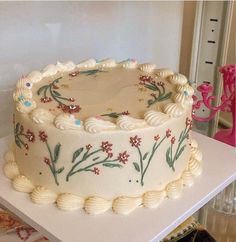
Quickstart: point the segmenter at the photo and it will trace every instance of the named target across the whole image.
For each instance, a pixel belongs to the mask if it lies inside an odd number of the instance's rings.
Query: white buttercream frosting
[[[146,192],[143,196],[143,205],[146,207],[151,208],[155,208],[163,201],[166,196],[166,192],[164,191],[150,191]]]
[[[138,207],[142,205],[142,198],[140,197],[130,197],[123,196],[116,198],[113,202],[112,207],[113,211],[118,214],[122,214],[124,215],[128,214],[134,210]]]
[[[117,119],[117,123],[116,121],[117,126],[123,130],[132,130],[143,127],[146,125],[146,122],[142,119],[133,118],[129,116],[125,115],[123,115],[118,118]]]
[[[37,108],[35,109],[30,113],[30,117],[34,122],[38,124],[49,123],[53,123],[55,116],[48,111],[48,110],[41,108]]]
[[[22,113],[28,113],[32,111],[32,110],[36,108],[36,106],[37,106],[35,101],[32,99],[24,99],[22,100],[18,102],[17,101],[16,107],[17,111],[21,112]]]
[[[140,70],[144,72],[150,73],[154,71],[153,70],[157,67],[156,66],[155,64],[147,63],[143,63],[145,64],[140,64],[139,67]]]
[[[164,112],[172,117],[177,118],[181,116],[182,116],[182,115],[185,111],[183,107],[180,103],[170,103],[166,104],[163,108],[163,110]]]
[[[200,162],[197,160],[193,158],[190,158],[190,160],[188,166],[189,171],[195,176],[197,176],[201,174],[202,172],[202,166],[201,162]]]
[[[36,83],[42,80],[43,76],[41,72],[37,71],[33,71],[27,75],[27,77],[32,83]]]
[[[136,68],[137,66],[137,61],[133,59],[128,59],[126,60],[125,60],[119,63],[123,68],[132,69]]]
[[[184,170],[181,177],[183,182],[183,185],[188,186],[188,187],[192,186],[194,182],[192,173],[188,170]]]
[[[24,88],[28,89],[32,89],[33,83],[29,78],[22,78],[18,80],[16,86],[17,89]]]
[[[10,179],[12,179],[20,174],[19,171],[19,169],[17,163],[14,161],[8,161],[10,162],[6,162],[3,168],[3,169],[5,176],[9,178]]]
[[[58,70],[59,71],[63,72],[70,71],[71,71],[76,68],[76,65],[71,61],[67,61],[69,62],[63,62],[65,63],[59,62],[57,62],[56,66]]]
[[[200,150],[196,148],[192,148],[191,151],[191,155],[193,158],[199,160],[197,161],[202,161],[203,156],[201,151]]]
[[[155,72],[155,73],[158,77],[165,78],[169,76],[174,74],[175,73],[171,70],[167,68],[163,68],[161,69],[157,69]]]
[[[89,59],[84,61],[83,61],[78,64],[77,67],[80,68],[91,68],[96,66],[96,60],[94,59]]]
[[[31,99],[33,95],[31,90],[27,88],[19,88],[13,93],[13,97],[14,101],[19,101],[25,99]]]
[[[41,186],[37,186],[39,187],[34,188],[30,196],[32,201],[35,203],[40,204],[50,204],[55,202],[57,198],[57,194]]]
[[[180,179],[169,183],[166,187],[166,192],[168,197],[172,199],[176,199],[177,198],[181,195],[182,189],[182,180]]]
[[[192,96],[186,96],[185,93],[179,93],[175,94],[173,98],[176,103],[180,103],[182,106],[187,107],[192,106],[193,102]]]
[[[183,93],[188,96],[192,96],[194,93],[194,89],[188,84],[184,84],[186,85],[177,85],[176,90],[177,92],[182,93]]]
[[[195,139],[191,139],[191,149],[194,148],[198,148],[198,144],[196,140]]]
[[[112,205],[112,201],[107,200],[99,197],[89,197],[89,198],[85,200],[85,203],[84,208],[87,213],[97,215],[95,214],[100,214],[105,212],[110,209]]]
[[[158,126],[164,123],[169,119],[171,118],[168,115],[164,113],[151,110],[149,111],[148,111],[144,114],[144,118],[147,123],[151,126]]]
[[[100,118],[91,117],[86,120],[85,121],[84,126],[86,131],[90,133],[98,133],[102,131],[108,130],[112,130],[116,128],[116,125],[113,123],[109,121],[104,120]]]
[[[60,114],[55,118],[54,123],[57,128],[63,130],[67,130],[69,129],[74,130],[78,130],[82,128],[83,126],[83,122],[75,118],[75,116],[71,114]]]
[[[27,177],[22,175],[19,175],[17,176],[13,179],[12,184],[15,190],[19,191],[20,192],[30,193],[34,189],[34,185],[31,182]]]
[[[69,193],[64,193],[59,195],[56,202],[57,202],[57,206],[59,209],[71,211],[74,210],[81,208],[83,208],[84,204],[84,199],[76,195]]]
[[[98,67],[107,68],[115,67],[117,65],[115,60],[113,59],[108,58],[108,59],[103,60],[97,63],[97,65]]]
[[[45,77],[53,76],[54,75],[58,72],[59,68],[55,65],[53,64],[49,64],[51,65],[47,65],[42,71],[42,76]]]
[[[15,160],[15,155],[13,151],[11,150],[7,151],[4,155],[4,160],[7,162],[14,162]]]
[[[176,84],[183,85],[187,84],[188,80],[187,79],[184,75],[177,73],[174,74],[169,76],[168,75],[168,79],[172,84]]]

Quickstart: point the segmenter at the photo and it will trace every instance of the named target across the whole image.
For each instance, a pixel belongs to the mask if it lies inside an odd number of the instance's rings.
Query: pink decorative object
[[[220,72],[223,76],[223,94],[221,97],[221,104],[218,106],[213,106],[212,103],[215,99],[215,96],[211,95],[215,89],[211,85],[207,84],[199,85],[197,89],[200,93],[201,91],[202,99],[198,100],[196,96],[193,96],[194,101],[193,108],[193,113],[192,115],[195,120],[202,122],[207,122],[214,118],[215,114],[219,111],[226,111],[231,112],[233,121],[233,125],[231,129],[225,129],[220,131],[215,134],[214,138],[218,140],[228,144],[236,147],[236,116],[235,93],[236,71],[236,65],[230,64],[232,65],[227,65],[220,68]],[[201,117],[197,117],[195,114],[195,110],[199,109],[203,105],[211,111],[209,116],[205,118]]]

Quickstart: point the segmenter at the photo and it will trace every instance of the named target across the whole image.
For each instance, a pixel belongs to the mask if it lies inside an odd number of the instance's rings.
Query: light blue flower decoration
[[[184,95],[187,96],[188,96],[188,92],[186,91],[184,91]]]
[[[25,101],[24,104],[24,106],[29,107],[33,104],[32,103],[28,101]]]
[[[76,119],[75,122],[76,125],[80,126],[81,125],[81,121],[78,119]]]

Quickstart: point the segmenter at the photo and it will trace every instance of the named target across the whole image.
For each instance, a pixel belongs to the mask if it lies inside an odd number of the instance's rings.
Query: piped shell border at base
[[[3,168],[5,176],[12,180],[12,186],[16,191],[28,193],[32,201],[37,204],[50,204],[55,203],[59,209],[69,211],[75,210],[83,208],[86,213],[95,215],[103,213],[110,210],[117,214],[121,214],[126,215],[133,211],[138,207],[155,208],[159,206],[163,200],[167,198],[174,199],[180,197],[184,186],[189,188],[193,183],[193,178],[201,174],[202,172],[202,160],[197,160],[202,157],[202,153],[198,148],[197,141],[192,140],[190,145],[192,150],[190,158],[186,168],[179,179],[172,181],[166,185],[165,189],[158,191],[148,191],[140,196],[136,197],[121,196],[117,197],[112,200],[108,200],[100,197],[94,196],[83,198],[71,193],[66,193],[68,192],[58,194],[42,186],[33,185],[29,179],[25,176],[20,174],[17,163],[15,161],[14,152],[10,150],[4,155],[5,161]]]

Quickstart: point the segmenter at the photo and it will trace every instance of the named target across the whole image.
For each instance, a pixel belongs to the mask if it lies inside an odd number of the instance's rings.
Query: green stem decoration
[[[120,113],[116,112],[113,112],[105,114],[99,115],[102,116],[106,116],[112,118],[117,118],[122,115],[129,115],[129,112],[127,111],[125,111]]]
[[[54,152],[53,153],[48,143],[48,141],[45,141],[46,146],[49,153],[50,159],[50,161],[48,158],[44,158],[44,162],[48,165],[53,175],[56,185],[59,185],[58,178],[57,176],[64,170],[64,167],[60,167],[58,170],[56,167],[56,165],[58,161],[60,153],[61,145],[59,142],[54,148]]]
[[[108,72],[103,70],[97,69],[92,69],[94,70],[80,71],[79,74],[92,75],[94,75],[100,72]]]

